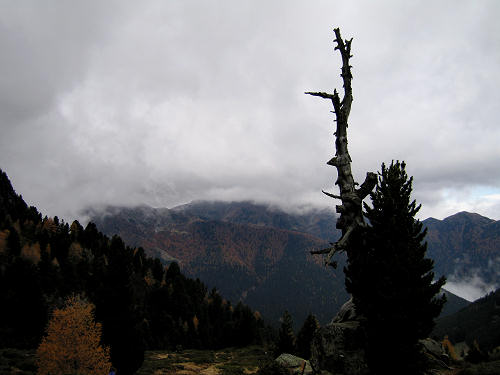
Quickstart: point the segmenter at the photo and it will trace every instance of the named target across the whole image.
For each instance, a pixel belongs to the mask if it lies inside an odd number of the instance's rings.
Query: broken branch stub
[[[323,191],[323,193],[335,199],[340,199],[342,204],[336,206],[336,212],[340,214],[335,226],[343,232],[341,238],[329,248],[310,252],[314,254],[327,254],[325,262],[330,265],[336,267],[336,262],[331,261],[336,252],[346,251],[349,257],[349,252],[353,250],[349,245],[350,239],[356,228],[365,226],[362,210],[362,201],[373,189],[377,182],[377,174],[368,172],[364,182],[356,189],[357,184],[352,176],[351,167],[352,161],[347,148],[347,137],[348,119],[353,99],[351,82],[353,77],[350,64],[352,39],[343,41],[339,28],[334,29],[336,46],[334,50],[339,50],[342,58],[341,76],[343,80],[343,89],[344,93],[342,101],[336,89],[333,94],[322,92],[305,92],[309,95],[331,100],[336,118],[335,145],[336,151],[335,156],[326,164],[336,167],[338,176],[335,184],[339,186],[340,195],[336,195]]]

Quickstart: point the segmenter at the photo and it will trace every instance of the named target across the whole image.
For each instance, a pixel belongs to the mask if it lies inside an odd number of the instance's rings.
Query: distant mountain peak
[[[441,220],[433,217],[430,217],[422,221],[425,225],[443,223],[447,223],[449,224],[454,223],[458,223],[477,224],[482,225],[491,223],[495,222],[495,220],[488,218],[477,213],[473,213],[465,211],[460,211]]]
[[[335,227],[337,216],[334,210],[329,208],[310,208],[298,212],[288,211],[278,206],[262,203],[257,203],[250,201],[195,201],[190,203],[172,208],[170,211],[192,216],[196,216],[202,219],[241,224],[271,227],[278,229],[282,229],[305,232],[327,241],[333,241],[341,235]]]
[[[465,222],[469,222],[481,224],[485,224],[490,223],[495,221],[479,214],[465,211],[462,211],[447,217],[442,221],[446,221],[450,222],[455,221]]]

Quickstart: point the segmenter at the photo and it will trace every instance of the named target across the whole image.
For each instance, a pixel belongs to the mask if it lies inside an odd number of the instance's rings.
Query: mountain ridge
[[[435,273],[446,275],[450,282],[458,282],[478,278],[491,289],[500,287],[500,221],[496,221],[475,213],[462,211],[441,220],[431,218],[422,221],[427,230],[428,254],[435,262]],[[484,294],[488,291],[484,290]]]
[[[332,318],[338,309],[348,298],[344,289],[342,268],[334,271],[325,267],[321,258],[310,255],[309,251],[327,247],[329,242],[302,231],[284,229],[287,215],[275,210],[269,211],[263,206],[253,206],[245,202],[227,210],[218,204],[203,208],[199,205],[171,209],[137,208],[111,208],[92,220],[102,230],[109,234],[119,234],[127,243],[142,247],[151,255],[162,257],[164,261],[177,260],[186,274],[203,280],[209,285],[216,288],[227,298],[234,301],[240,300],[252,306],[272,321],[277,323],[283,311],[290,307],[291,290],[295,290],[295,297],[304,301],[303,306],[297,306],[293,313],[297,321],[303,321],[309,312],[315,309],[319,320],[325,322]],[[304,218],[293,221],[294,229],[306,228],[310,221]],[[247,207],[265,212],[261,215],[253,215],[245,211]],[[325,289],[338,291],[338,293],[325,293]],[[235,222],[227,220],[229,213]],[[269,307],[270,302],[275,308]]]
[[[300,306],[291,314],[299,321],[303,320],[308,312],[314,312],[322,323],[328,322],[348,298],[344,285],[344,274],[345,256],[340,257],[339,267],[336,271],[324,266],[322,257],[309,255],[309,249],[317,250],[329,246],[329,242],[335,240],[339,234],[335,227],[336,215],[332,210],[313,210],[290,215],[279,208],[245,202],[206,202],[201,201],[168,209],[140,208],[135,213],[133,208],[113,208],[107,212],[115,213],[92,218],[102,230],[111,235],[114,228],[118,234],[127,240],[161,256],[167,254],[178,261],[190,277],[198,277],[209,285],[216,286],[228,299],[241,300],[276,321],[285,309],[292,310],[291,305]],[[445,313],[451,313],[468,303],[458,297],[449,297],[454,300],[449,303]],[[275,253],[266,255],[266,246]],[[146,225],[140,223],[145,217],[149,220]],[[277,307],[272,311],[267,304],[272,304]],[[160,219],[161,213],[165,214],[166,218]]]
[[[331,208],[315,208],[313,207],[295,212],[288,212],[277,206],[259,204],[249,201],[233,202],[215,201],[196,201],[186,204],[177,206],[170,209],[176,212],[182,212],[208,219],[246,224],[253,224],[261,226],[269,226],[281,229],[294,230],[311,234],[319,238],[329,241],[334,241],[340,237],[340,231],[336,229],[334,224],[338,215]]]

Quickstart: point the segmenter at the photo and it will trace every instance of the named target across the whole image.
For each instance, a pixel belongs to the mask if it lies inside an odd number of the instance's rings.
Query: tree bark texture
[[[352,78],[351,68],[349,64],[352,39],[343,41],[339,28],[334,29],[336,39],[333,41],[336,43],[335,50],[339,50],[342,58],[342,74],[344,95],[341,101],[336,88],[332,94],[321,92],[305,92],[307,94],[331,100],[336,118],[335,146],[336,150],[335,156],[326,163],[337,168],[338,177],[335,184],[339,186],[340,196],[322,191],[330,197],[341,200],[342,204],[336,206],[336,212],[340,214],[335,226],[343,232],[341,238],[329,248],[310,252],[314,254],[327,254],[325,262],[336,268],[336,262],[332,261],[333,256],[338,252],[348,250],[350,237],[357,228],[365,226],[362,210],[362,201],[373,189],[377,181],[377,175],[371,172],[367,173],[366,178],[362,185],[356,188],[357,184],[354,180],[351,170],[352,161],[348,151],[347,132],[349,116],[353,99],[352,90]]]

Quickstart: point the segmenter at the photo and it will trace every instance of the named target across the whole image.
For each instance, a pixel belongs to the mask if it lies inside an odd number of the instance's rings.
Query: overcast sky
[[[333,27],[340,27],[343,38],[352,38],[354,99],[349,125],[349,144],[356,180],[362,182],[367,171],[378,171],[382,162],[406,160],[408,173],[414,176],[414,196],[423,206],[420,216],[442,218],[464,209],[500,220],[500,1],[234,1],[175,1],[0,1],[0,166],[9,176],[17,192],[48,216],[58,215],[69,221],[78,217],[81,209],[105,204],[126,205],[144,204],[169,207],[199,199],[253,200],[293,207],[335,205],[320,189],[333,191],[337,171],[325,163],[334,155],[333,116],[330,102],[303,94],[307,91],[329,91],[343,88],[339,77],[341,58],[333,48]]]

